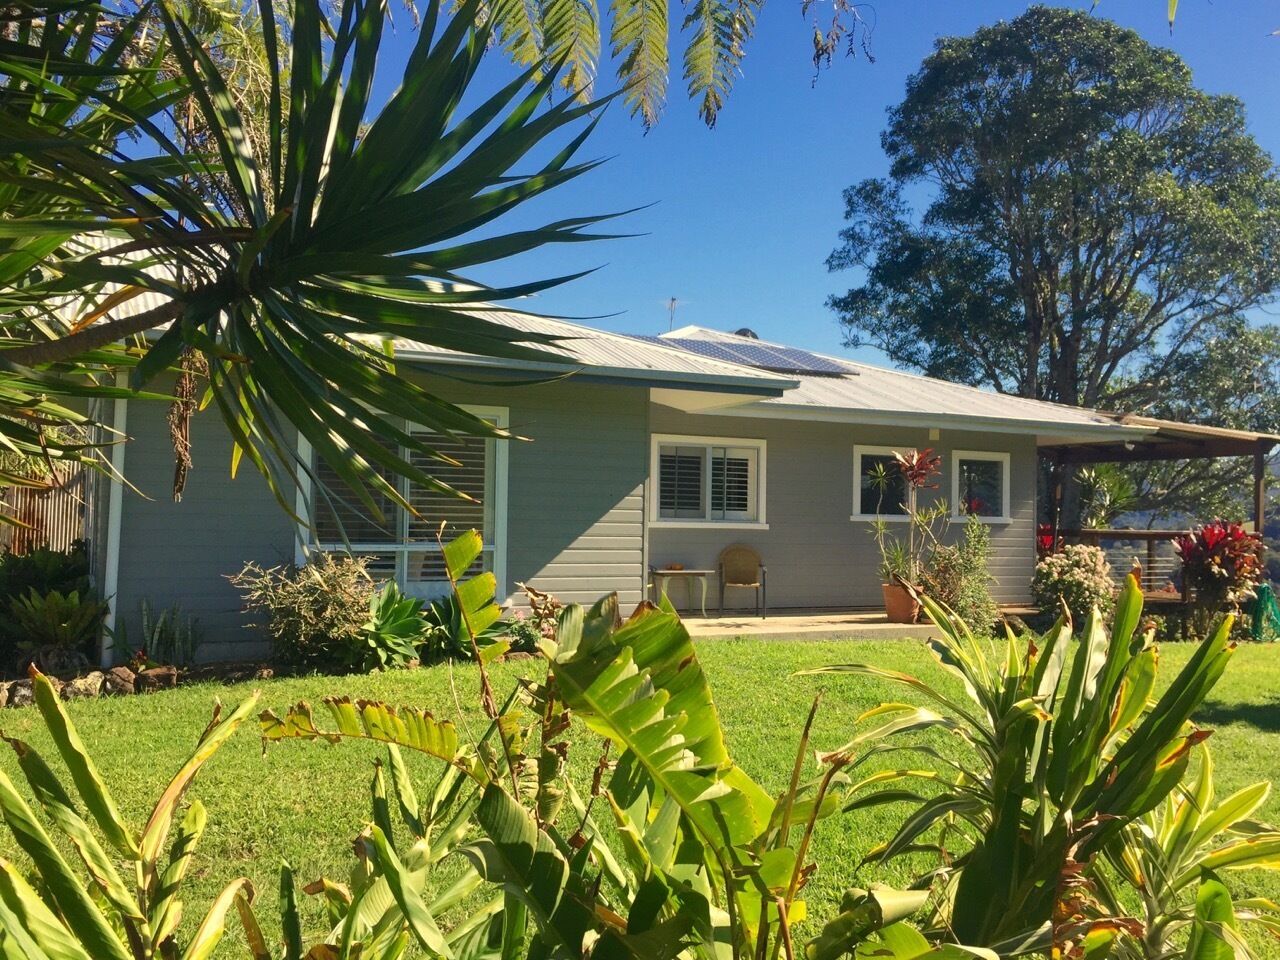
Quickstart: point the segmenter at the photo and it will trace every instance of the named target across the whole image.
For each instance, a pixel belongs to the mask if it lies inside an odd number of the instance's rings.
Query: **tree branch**
[[[125,337],[143,332],[175,319],[181,315],[185,305],[182,301],[171,300],[141,313],[92,325],[76,333],[57,339],[0,350],[0,363],[28,366],[34,366],[71,360],[79,355],[105,347]]]

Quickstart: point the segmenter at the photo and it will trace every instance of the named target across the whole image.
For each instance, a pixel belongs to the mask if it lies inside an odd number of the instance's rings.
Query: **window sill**
[[[864,522],[871,523],[879,521],[890,522],[908,522],[910,518],[904,515],[877,515],[854,514],[849,517],[851,522]]]
[[[1013,518],[1008,516],[996,517],[976,516],[980,522],[991,525],[1000,525],[1012,523]],[[973,515],[967,514],[954,514],[949,518],[953,522],[964,523]]]
[[[766,523],[758,521],[680,520],[665,520],[659,519],[649,521],[650,528],[679,529],[735,529],[768,530],[770,526]]]

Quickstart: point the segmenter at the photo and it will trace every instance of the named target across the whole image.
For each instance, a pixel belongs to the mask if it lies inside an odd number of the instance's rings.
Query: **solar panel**
[[[852,374],[851,370],[835,361],[800,349],[744,340],[740,343],[697,339],[643,336],[638,338],[680,348],[704,357],[779,373],[821,375],[828,376]]]

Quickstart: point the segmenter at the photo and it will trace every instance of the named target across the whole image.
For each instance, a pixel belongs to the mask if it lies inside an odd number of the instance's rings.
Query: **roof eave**
[[[981,430],[1000,433],[1036,435],[1050,441],[1064,437],[1076,439],[1088,438],[1102,441],[1145,437],[1154,432],[1149,428],[1125,425],[1112,422],[1094,423],[1068,423],[1046,420],[979,417],[956,413],[873,410],[771,402],[767,404],[749,404],[707,411],[710,415],[771,419],[778,419],[916,427],[948,427]]]

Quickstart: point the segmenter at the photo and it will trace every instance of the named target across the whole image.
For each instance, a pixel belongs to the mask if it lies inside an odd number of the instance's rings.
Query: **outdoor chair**
[[[719,589],[719,614],[724,615],[725,588],[755,589],[756,614],[762,618],[767,617],[766,569],[758,552],[746,545],[736,544],[723,549],[718,557],[717,569]]]

